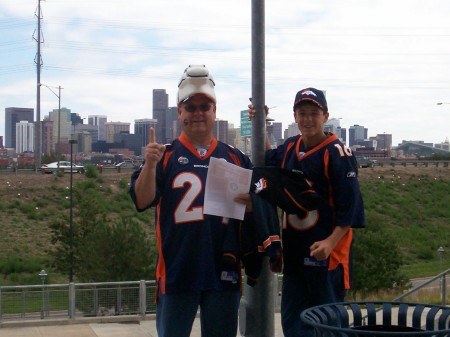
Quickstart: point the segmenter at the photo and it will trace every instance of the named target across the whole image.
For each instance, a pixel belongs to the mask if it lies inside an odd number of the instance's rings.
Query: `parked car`
[[[356,158],[358,165],[359,168],[365,168],[372,167],[374,166],[370,160],[365,156],[356,156]]]
[[[134,163],[130,162],[122,162],[115,165],[118,169],[120,167],[121,169],[126,168],[131,168],[135,169],[136,167],[136,165]]]
[[[85,170],[83,166],[72,164],[68,161],[59,161],[59,166],[57,162],[53,162],[48,164],[43,164],[41,167],[41,171],[44,173],[54,173],[58,171],[58,166],[59,168],[59,170],[64,172],[65,173],[84,173]]]

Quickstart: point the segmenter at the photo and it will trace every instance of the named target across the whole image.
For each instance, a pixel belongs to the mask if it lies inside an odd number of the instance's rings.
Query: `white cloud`
[[[436,102],[450,102],[449,27],[447,18],[450,8],[450,2],[443,0],[420,1],[416,0],[355,0],[302,2],[293,0],[265,1],[266,45],[266,101],[269,106],[277,106],[270,114],[285,127],[293,121],[292,104],[296,92],[304,87],[313,86],[326,90],[332,117],[340,117],[344,128],[356,124],[367,126],[370,135],[384,132],[393,134],[394,145],[404,139],[420,139],[434,143],[443,141],[450,133],[450,105],[437,106]],[[251,2],[239,0],[213,2],[204,0],[180,1],[155,1],[131,0],[125,3],[111,0],[79,0],[75,2],[54,0],[41,2],[44,17],[43,32],[45,43],[42,48],[43,69],[41,82],[54,87],[62,85],[61,104],[84,117],[90,114],[106,114],[109,120],[131,122],[135,119],[152,117],[152,89],[167,89],[171,106],[175,104],[177,81],[187,64],[206,64],[216,79],[218,102],[218,117],[239,125],[239,111],[246,108],[251,91]],[[36,46],[31,37],[37,23],[33,17],[38,1],[5,0],[0,3],[0,134],[4,134],[4,108],[14,106],[36,108],[36,72],[33,64]],[[41,117],[57,107],[59,101],[49,90],[41,88]]]

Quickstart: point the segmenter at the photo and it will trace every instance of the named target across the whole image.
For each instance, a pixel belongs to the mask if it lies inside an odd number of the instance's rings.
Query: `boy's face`
[[[303,103],[295,108],[294,117],[299,129],[304,137],[309,138],[313,138],[319,135],[323,135],[323,127],[324,123],[328,120],[329,113],[324,113],[324,111],[316,105],[312,103]]]

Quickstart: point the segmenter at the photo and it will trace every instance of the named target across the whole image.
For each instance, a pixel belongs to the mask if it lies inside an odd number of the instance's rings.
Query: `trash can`
[[[314,328],[315,336],[331,337],[382,336],[411,337],[421,336],[450,337],[450,307],[415,303],[373,301],[375,302],[351,302],[335,303],[313,307],[305,310],[301,314],[302,321]]]

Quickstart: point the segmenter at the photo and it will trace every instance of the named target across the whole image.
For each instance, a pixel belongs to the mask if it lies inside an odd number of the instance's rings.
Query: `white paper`
[[[245,205],[234,201],[234,198],[239,194],[249,192],[251,182],[252,170],[246,169],[230,163],[223,159],[211,157],[209,163],[205,189],[204,214],[207,214],[243,220],[245,213]]]

